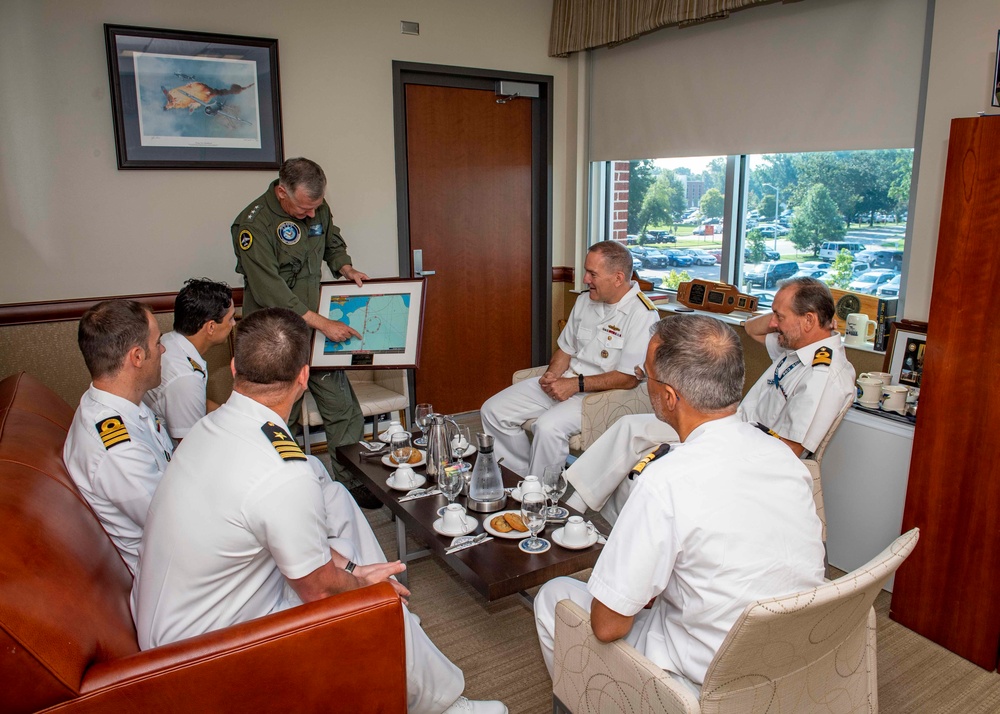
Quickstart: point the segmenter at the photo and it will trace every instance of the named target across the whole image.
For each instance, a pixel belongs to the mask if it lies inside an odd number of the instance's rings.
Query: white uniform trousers
[[[496,458],[505,457],[503,465],[522,477],[532,473],[540,477],[545,466],[564,464],[569,454],[569,437],[581,430],[583,394],[577,394],[560,403],[545,394],[535,377],[514,384],[487,400],[480,411],[485,432],[494,437]],[[522,423],[533,418],[537,419],[533,427],[533,437],[530,441],[521,427]]]
[[[663,442],[679,442],[679,436],[670,426],[656,418],[654,414],[627,415],[619,419],[580,456],[565,472],[567,481],[576,491],[567,501],[568,505],[583,512],[585,507],[599,511],[610,524],[614,524],[636,482],[627,478],[627,474],[638,461]]]
[[[404,630],[406,653],[408,708],[409,714],[438,714],[448,708],[464,691],[464,675],[432,642],[408,610],[404,606]],[[343,483],[332,481],[321,461],[310,456],[310,464],[321,480],[327,516],[328,541],[332,549],[351,560],[360,564],[383,563],[387,560],[367,520]]]
[[[543,659],[551,678],[553,674],[554,666],[555,609],[558,602],[567,599],[571,600],[590,613],[594,597],[588,591],[586,583],[570,577],[559,577],[545,583],[538,591],[533,604],[536,623],[536,628]],[[643,654],[651,612],[648,608],[636,612],[632,628],[622,640]],[[690,689],[696,696],[700,697],[700,687],[682,675],[669,671],[670,676]]]

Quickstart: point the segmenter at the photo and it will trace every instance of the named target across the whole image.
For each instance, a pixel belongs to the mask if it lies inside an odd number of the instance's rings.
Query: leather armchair
[[[74,412],[48,388],[22,372],[0,381],[0,608],[0,712],[101,711],[184,712],[195,711],[404,711],[406,707],[405,654],[402,606],[391,586],[383,583],[146,651],[139,651],[129,605],[132,578],[121,557],[62,465],[62,446]]]

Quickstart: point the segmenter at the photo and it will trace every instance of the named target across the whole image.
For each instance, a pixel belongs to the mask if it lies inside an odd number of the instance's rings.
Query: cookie
[[[491,527],[498,532],[506,533],[512,531],[513,529],[506,520],[504,515],[500,515],[493,518],[490,522]]]
[[[413,449],[408,459],[407,463],[412,464],[418,463],[421,459],[421,454],[417,449]],[[399,462],[392,456],[390,454],[390,461],[394,464],[398,465]]]
[[[524,524],[520,516],[515,513],[505,513],[504,518],[510,527],[514,530],[521,532],[526,532],[529,530]]]

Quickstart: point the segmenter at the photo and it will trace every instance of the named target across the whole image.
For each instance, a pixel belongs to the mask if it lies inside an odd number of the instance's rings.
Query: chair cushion
[[[401,410],[408,408],[408,401],[407,396],[388,389],[373,382],[351,382],[364,416],[369,416]]]

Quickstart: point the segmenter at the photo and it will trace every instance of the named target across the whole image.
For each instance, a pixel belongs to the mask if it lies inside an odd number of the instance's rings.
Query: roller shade
[[[597,160],[913,147],[916,123],[928,0],[807,0],[799,3],[769,5],[733,14],[725,20],[682,29],[667,28],[618,47],[592,51],[590,159]]]

